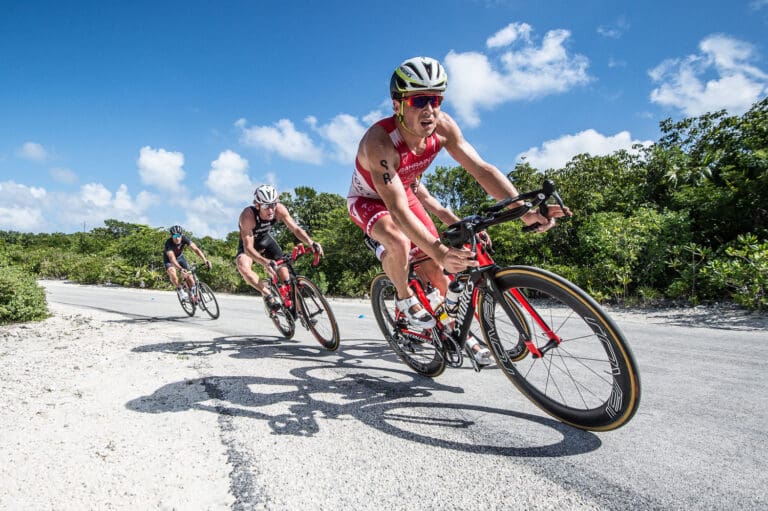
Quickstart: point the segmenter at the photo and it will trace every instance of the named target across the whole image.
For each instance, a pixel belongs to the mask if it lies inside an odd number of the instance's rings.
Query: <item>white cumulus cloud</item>
[[[37,231],[45,228],[45,219],[43,213],[43,209],[48,202],[46,198],[47,193],[45,189],[27,186],[11,181],[0,182],[0,230],[11,230],[25,232]]]
[[[750,106],[768,93],[768,74],[751,64],[756,58],[755,48],[750,44],[724,35],[710,35],[699,43],[700,52],[680,59],[667,59],[649,72],[652,81],[657,84],[649,96],[652,102],[677,109],[689,116],[696,116],[723,109],[732,114],[743,114]]]
[[[18,157],[29,160],[38,162],[42,162],[48,159],[49,155],[47,150],[41,144],[33,142],[27,142],[17,149],[16,153]]]
[[[191,199],[190,206],[186,210],[187,215],[184,224],[186,229],[191,231],[197,236],[209,236],[219,238],[224,238],[230,232],[238,229],[237,222],[242,206],[233,207],[225,205],[215,197],[207,197],[199,196]],[[245,200],[240,196],[241,201],[247,203],[250,196],[250,189],[248,193],[244,193]]]
[[[315,132],[321,136],[323,140],[329,143],[332,151],[331,157],[337,161],[350,164],[354,163],[358,145],[364,134],[367,128],[356,117],[346,114],[339,114],[328,123],[323,125],[318,125],[315,117],[310,117],[306,120],[313,128]]]
[[[185,174],[183,169],[184,161],[184,153],[167,151],[164,149],[154,149],[148,146],[141,148],[139,157],[137,163],[141,180],[144,184],[157,187],[162,190],[173,191],[178,191]]]
[[[130,195],[127,186],[122,183],[114,193],[102,184],[93,182],[82,185],[77,193],[50,192],[43,188],[32,187],[10,181],[0,182],[0,230],[16,230],[26,232],[75,232],[83,229],[85,224],[88,229],[102,225],[105,219],[116,219],[127,222],[150,224],[146,211],[160,203],[160,198],[144,190],[134,197]]]
[[[241,202],[247,202],[254,187],[247,171],[249,166],[248,161],[233,151],[227,150],[219,154],[218,158],[212,162],[206,183],[207,188],[212,191],[215,196],[226,203]]]
[[[459,117],[470,126],[477,126],[480,122],[479,110],[488,109],[508,101],[536,99],[551,94],[562,93],[592,80],[587,72],[589,61],[584,55],[569,53],[567,46],[571,35],[569,31],[561,29],[548,31],[538,45],[532,36],[533,29],[525,23],[512,23],[489,38],[486,43],[489,50],[502,50],[501,54],[490,55],[479,52],[451,52],[444,58],[449,78],[449,92],[446,98],[454,107]]]
[[[522,38],[525,42],[530,44],[530,35],[532,31],[532,27],[526,23],[511,23],[506,27],[487,39],[486,44],[488,48],[496,48],[510,45],[517,40]]]
[[[314,164],[321,164],[323,160],[322,150],[316,146],[309,134],[297,130],[292,121],[283,118],[271,126],[255,126],[247,127],[245,119],[240,119],[235,124],[241,131],[240,142],[247,146],[261,148],[269,152],[274,152],[289,160],[298,161]]]
[[[104,207],[110,204],[112,197],[112,193],[103,185],[99,183],[89,183],[82,186],[80,196],[84,203],[93,205],[97,207]]]
[[[632,146],[636,144],[649,145],[653,141],[646,141],[632,140],[631,134],[626,130],[612,136],[605,136],[593,129],[588,129],[573,135],[566,135],[556,139],[544,142],[541,147],[533,147],[517,156],[518,160],[523,158],[535,168],[541,170],[561,168],[575,156],[579,154],[588,153],[594,156],[608,155],[618,150],[632,150]]]

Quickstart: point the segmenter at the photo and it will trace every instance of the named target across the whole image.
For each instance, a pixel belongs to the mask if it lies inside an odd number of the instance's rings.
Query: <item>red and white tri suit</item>
[[[400,156],[400,164],[396,171],[404,187],[408,200],[409,208],[435,237],[440,237],[432,220],[414,193],[414,189],[418,187],[420,177],[433,161],[441,149],[441,145],[435,132],[426,138],[426,148],[421,154],[417,154],[410,150],[397,128],[397,122],[394,116],[377,121],[377,124],[386,130],[393,144]],[[373,182],[370,171],[362,167],[357,158],[351,184],[347,197],[347,205],[351,219],[370,237],[374,225],[378,220],[389,213]]]

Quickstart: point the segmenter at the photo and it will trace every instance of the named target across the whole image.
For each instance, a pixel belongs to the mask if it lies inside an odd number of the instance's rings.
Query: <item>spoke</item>
[[[550,361],[551,365],[567,376],[573,384],[576,391],[585,407],[591,406],[587,402],[582,392],[582,389],[598,400],[602,398],[584,384],[571,373],[565,360],[559,353],[557,356],[562,362],[562,367],[555,363],[554,359],[555,355],[554,354],[549,356],[552,360]],[[565,399],[563,399],[564,403]]]
[[[577,362],[583,367],[593,374],[598,378],[602,380],[609,385],[613,385],[613,378],[606,379],[602,373],[597,371],[590,366],[583,362],[586,361],[584,360],[597,362],[603,364],[610,365],[607,359],[597,359],[586,357],[572,355],[567,349],[563,348],[562,349],[568,356],[568,358]]]

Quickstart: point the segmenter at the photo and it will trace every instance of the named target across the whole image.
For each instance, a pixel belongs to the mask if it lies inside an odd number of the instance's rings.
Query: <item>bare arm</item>
[[[277,218],[285,224],[285,225],[301,242],[310,247],[318,247],[318,251],[323,255],[321,246],[315,243],[305,230],[300,227],[291,216],[287,209],[282,203],[278,203],[277,208],[275,213]]]
[[[519,195],[518,190],[511,182],[498,168],[482,159],[475,149],[464,137],[459,127],[448,114],[441,112],[438,128],[438,133],[441,137],[445,148],[454,159],[475,178],[484,190],[497,200],[501,200]],[[559,206],[549,206],[549,219],[540,214],[538,210],[532,211],[522,217],[522,221],[528,225],[539,223],[538,232],[543,232],[555,225],[555,218],[571,213],[563,211]]]
[[[255,262],[263,266],[271,276],[273,272],[270,266],[270,261],[259,253],[254,247],[254,241],[253,230],[255,227],[255,219],[253,211],[248,207],[242,211],[239,219],[240,237],[243,243],[244,252]]]
[[[204,263],[207,263],[207,259],[205,256],[203,252],[194,242],[190,242],[190,249],[198,255]]]
[[[417,184],[419,185],[413,189],[415,194],[427,211],[438,217],[440,221],[447,225],[450,225],[461,220],[448,208],[443,206],[429,191],[423,184]]]

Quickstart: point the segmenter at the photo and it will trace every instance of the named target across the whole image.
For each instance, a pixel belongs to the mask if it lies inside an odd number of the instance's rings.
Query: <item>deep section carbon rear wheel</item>
[[[401,360],[415,371],[427,377],[437,377],[445,370],[446,364],[445,358],[430,339],[434,332],[430,331],[419,332],[422,338],[409,333],[408,328],[401,328],[397,325],[395,316],[396,310],[395,305],[396,291],[390,279],[382,272],[374,278],[371,285],[371,297],[373,312],[379,326],[387,341]]]

